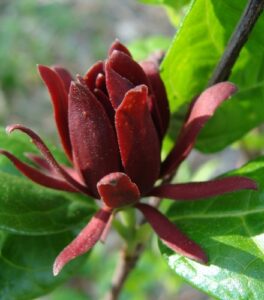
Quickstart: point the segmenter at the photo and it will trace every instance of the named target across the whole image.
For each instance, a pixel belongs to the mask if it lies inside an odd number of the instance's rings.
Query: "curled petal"
[[[100,180],[97,184],[98,191],[101,198],[108,207],[113,208],[118,208],[129,205],[133,204],[139,200],[140,194],[139,190],[135,183],[133,183],[127,175],[119,172],[115,172],[107,175]]]
[[[93,91],[96,87],[96,80],[98,76],[99,73],[104,74],[104,63],[103,61],[99,61],[93,65],[87,72],[83,78],[89,89]]]
[[[118,106],[119,106],[123,99],[127,91],[128,91],[134,87],[134,85],[127,79],[123,77],[113,70],[110,65],[109,62],[106,62],[105,70],[106,74],[106,82],[107,88],[112,105],[116,110]]]
[[[72,159],[71,146],[69,135],[68,124],[68,99],[67,92],[65,88],[65,82],[63,82],[60,76],[57,72],[46,66],[40,65],[39,64],[38,69],[40,74],[49,91],[51,98],[53,106],[54,111],[54,115],[57,127],[63,148],[64,148],[65,152],[70,160]]]
[[[123,52],[116,50],[114,50],[108,60],[108,65],[116,72],[122,77],[126,78],[127,80],[131,82],[134,86],[142,84],[149,86],[149,83],[147,78],[143,70],[140,65],[136,62],[129,56]]]
[[[122,163],[126,173],[130,177],[132,181],[136,183],[140,190],[143,194],[151,188],[158,177],[160,166],[160,151],[159,140],[148,108],[147,99],[147,87],[142,85],[131,90],[126,94],[124,99],[116,112],[116,128]]]
[[[60,179],[53,177],[49,176],[21,161],[12,154],[7,151],[3,150],[0,150],[0,154],[5,155],[15,166],[19,171],[34,182],[43,186],[54,189],[66,191],[71,192],[76,192],[79,191],[75,189],[70,185],[66,182]]]
[[[57,66],[53,66],[52,68],[59,76],[64,84],[65,89],[67,94],[68,94],[71,82],[72,80],[73,82],[73,78],[72,76],[69,72],[69,71],[64,68],[60,66],[56,65]]]
[[[122,52],[131,57],[131,55],[128,49],[121,43],[120,42],[117,38],[111,46],[108,52],[108,56],[112,56],[111,55],[115,49],[116,50],[117,50]]]
[[[81,75],[77,74],[76,77],[76,82],[81,85],[83,85],[86,89],[86,83],[84,79]],[[73,82],[72,84],[74,85],[76,83]]]
[[[151,197],[152,196],[162,197],[175,200],[188,200],[192,201],[197,200],[202,200],[206,198],[246,189],[251,189],[256,190],[257,188],[256,182],[246,177],[236,176],[232,176],[234,177],[229,177],[210,181],[206,182],[198,182],[175,184],[165,184],[161,186],[154,188],[150,193]]]
[[[96,79],[96,80],[95,84],[96,88],[101,90],[105,93],[107,93],[106,88],[106,82],[105,75],[104,75],[101,73],[99,73]]]
[[[163,83],[159,74],[159,66],[156,61],[152,60],[147,60],[140,63],[140,64],[144,71],[147,76],[151,86],[153,94],[155,98],[160,116],[162,125],[162,135],[163,137],[168,127],[170,115],[168,99],[167,98],[166,91]]]
[[[221,82],[205,90],[196,100],[192,105],[189,115],[184,124],[181,130],[176,144],[169,154],[165,161],[163,163],[161,172],[162,176],[169,174],[175,170],[186,157],[192,149],[196,140],[197,136],[202,128],[203,128],[208,119],[212,117],[215,111],[222,102],[230,97],[236,90],[235,85],[229,82]]]
[[[155,96],[154,95],[150,95],[148,98],[148,102],[149,110],[150,110],[154,125],[155,125],[156,130],[160,140],[161,142],[164,134],[163,133],[164,131],[161,117],[160,113]]]
[[[16,125],[12,125],[7,127],[6,130],[9,134],[10,133],[15,130],[19,130],[30,136],[33,142],[40,151],[44,157],[50,165],[56,174],[60,175],[64,180],[74,188],[85,194],[90,195],[91,194],[89,190],[84,186],[71,177],[64,169],[62,166],[60,166],[51,153],[45,144],[39,136],[34,132],[30,129],[21,125],[17,124]]]
[[[90,91],[87,87],[77,83],[72,83],[70,91],[69,102],[69,125],[70,135],[73,151],[73,157],[75,166],[82,176],[87,185],[91,188],[94,194],[97,195],[96,183],[104,176],[108,174],[119,170],[120,162],[119,153],[115,133],[110,121],[104,109],[100,103]]]
[[[110,102],[108,96],[106,96],[106,94],[99,89],[95,89],[93,92],[98,101],[99,101],[104,108],[106,113],[108,116],[112,124],[114,125],[114,115],[115,113],[113,107]]]
[[[114,116],[115,112],[111,103],[107,95],[99,89],[94,89],[93,93],[99,102],[101,103],[105,110],[110,120],[114,122]]]
[[[69,245],[65,247],[55,260],[53,267],[53,272],[54,276],[57,276],[61,270],[68,262],[77,257],[87,252],[95,245],[102,235],[104,231],[111,216],[111,211],[106,209],[102,209],[97,212],[83,230],[79,234]]]
[[[186,236],[172,223],[163,215],[156,209],[149,205],[140,203],[135,205],[143,214],[146,219],[150,224],[156,233],[166,246],[167,246],[175,252],[202,263],[207,263],[208,259],[206,255],[202,249],[195,242],[191,240]]]

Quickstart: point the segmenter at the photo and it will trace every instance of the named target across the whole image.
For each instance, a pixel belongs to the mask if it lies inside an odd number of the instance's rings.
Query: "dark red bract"
[[[21,125],[12,125],[7,128],[8,133],[18,129],[29,135],[44,157],[31,154],[27,155],[39,168],[34,168],[19,160],[6,150],[1,150],[2,154],[8,157],[23,174],[35,182],[47,187],[72,192],[79,192],[102,200],[103,205],[73,242],[68,245],[59,255],[54,264],[54,272],[56,276],[67,262],[89,250],[108,230],[114,212],[127,206],[132,206],[141,211],[144,216],[164,243],[174,251],[201,262],[207,262],[207,257],[200,247],[185,236],[182,232],[154,207],[140,202],[141,197],[152,196],[164,197],[174,200],[196,200],[242,189],[256,189],[256,184],[246,177],[230,177],[211,181],[179,184],[162,184],[154,187],[157,180],[173,174],[192,149],[198,133],[220,104],[231,96],[236,90],[235,86],[228,82],[219,83],[205,90],[193,103],[183,125],[175,145],[165,160],[161,162],[160,155],[162,141],[169,124],[169,108],[165,89],[159,74],[158,62],[154,57],[139,64],[132,59],[130,52],[117,40],[110,48],[107,60],[96,62],[83,77],[78,76],[75,82],[68,71],[60,67],[51,68],[39,65],[39,72],[50,93],[56,123],[62,146],[73,168],[66,167],[58,163],[38,135],[31,130]]]

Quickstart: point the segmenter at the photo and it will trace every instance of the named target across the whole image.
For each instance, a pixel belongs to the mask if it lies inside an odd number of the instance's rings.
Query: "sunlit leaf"
[[[173,253],[166,246],[161,245],[161,250],[165,259],[176,274],[180,276],[198,288],[218,299],[224,300],[237,299],[261,299],[264,293],[264,215],[264,157],[249,163],[234,173],[250,177],[256,180],[259,186],[259,191],[243,191],[213,198],[209,200],[199,202],[187,203],[179,202],[172,205],[168,212],[169,218],[204,249],[209,257],[209,265],[205,266]]]

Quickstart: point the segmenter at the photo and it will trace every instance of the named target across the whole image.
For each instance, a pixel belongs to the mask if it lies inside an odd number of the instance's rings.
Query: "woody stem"
[[[105,296],[104,300],[115,300],[119,299],[120,294],[122,290],[126,280],[135,267],[137,263],[145,249],[148,240],[149,234],[144,234],[145,238],[144,242],[140,241],[127,241],[127,243],[121,251],[120,254],[118,263],[113,276],[111,287],[109,291]],[[156,197],[151,197],[150,202],[153,206],[158,207],[161,199]],[[143,225],[147,222],[143,217],[138,225]]]
[[[249,0],[247,5],[235,29],[221,58],[218,64],[215,69],[213,74],[209,82],[208,87],[222,81],[224,81],[228,79],[231,73],[233,67],[237,59],[242,48],[246,42],[259,17],[263,11],[264,5],[264,0]]]
[[[134,253],[132,254],[127,253],[126,248],[122,249],[119,260],[112,282],[110,291],[109,291],[104,299],[105,300],[117,300],[119,297],[121,291],[127,278],[136,265],[145,247],[143,244],[138,244],[135,249]]]

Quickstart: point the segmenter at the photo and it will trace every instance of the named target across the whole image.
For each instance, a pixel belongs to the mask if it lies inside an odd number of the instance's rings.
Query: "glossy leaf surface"
[[[56,191],[42,187],[32,183],[26,179],[0,172],[0,204],[1,208],[0,217],[0,229],[2,229],[21,234],[39,235],[46,234],[51,234],[65,231],[74,227],[83,221],[87,221],[95,211],[94,201],[85,196],[79,196],[69,193]]]
[[[170,267],[180,276],[196,287],[211,295],[217,299],[225,300],[236,299],[261,299],[264,292],[264,233],[264,158],[260,158],[239,169],[235,174],[246,176],[256,180],[259,186],[259,191],[243,191],[221,196],[215,197],[208,201],[188,203],[179,202],[172,205],[168,212],[169,219],[175,223],[179,228],[204,249],[209,258],[209,265],[205,266],[173,253],[167,248],[161,245],[161,250]]]
[[[0,299],[11,300],[28,300],[47,293],[71,276],[74,271],[80,266],[80,262],[84,260],[83,258],[77,260],[67,267],[62,275],[54,278],[52,274],[52,264],[58,252],[70,241],[73,236],[70,232],[47,236],[36,236],[32,237],[28,236],[11,235],[7,235],[0,232],[0,247],[1,251],[0,258]]]

